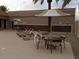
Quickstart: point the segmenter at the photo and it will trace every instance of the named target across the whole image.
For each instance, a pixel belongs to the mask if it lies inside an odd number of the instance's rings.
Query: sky
[[[42,9],[47,9],[47,1],[45,0],[43,4],[41,6],[40,1],[40,0],[39,1],[37,4],[34,4],[32,0],[0,0],[0,5],[5,5],[9,10],[10,11],[23,10],[35,10],[39,9],[37,10]],[[55,1],[56,0],[53,0],[52,4],[52,8],[61,8],[62,2],[63,4],[62,0],[60,0],[60,3],[59,1],[58,6]],[[69,5],[65,6],[68,8],[68,7],[75,8],[78,4],[77,0],[72,0]]]

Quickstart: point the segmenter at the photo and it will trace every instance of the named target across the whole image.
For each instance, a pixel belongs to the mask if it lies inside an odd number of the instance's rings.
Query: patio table
[[[48,47],[51,51],[52,54],[52,49],[57,47],[58,46],[60,46],[60,50],[62,53],[62,43],[63,41],[65,47],[65,38],[60,36],[55,36],[49,37],[51,36],[47,36],[44,38],[45,44],[45,46],[48,50]],[[57,45],[57,44],[58,44],[59,45]]]

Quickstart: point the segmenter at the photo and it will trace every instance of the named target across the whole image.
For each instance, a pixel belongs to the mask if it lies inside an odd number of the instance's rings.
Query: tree
[[[71,0],[63,0],[62,8],[63,10],[65,6],[70,3]],[[48,20],[48,21],[49,33],[51,30],[51,17],[49,15]],[[52,0],[47,0],[48,6],[49,11],[51,8],[51,4]],[[34,4],[35,4],[40,0],[33,0]],[[44,4],[42,3],[46,0],[41,0],[41,4]],[[61,0],[56,0],[56,4],[57,3]]]
[[[70,3],[71,0],[63,0],[62,8],[63,10],[65,6]],[[52,0],[47,0],[48,4],[48,9],[51,9],[51,4]],[[34,4],[35,4],[40,0],[33,0]],[[41,4],[43,4],[44,0],[41,0]],[[56,4],[57,3],[61,0],[56,0]]]
[[[8,10],[6,6],[2,5],[0,7],[0,11],[5,12],[9,11]]]

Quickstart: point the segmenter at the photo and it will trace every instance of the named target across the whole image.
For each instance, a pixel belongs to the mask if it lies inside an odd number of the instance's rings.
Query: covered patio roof
[[[0,19],[4,19],[8,20],[9,18],[9,17],[8,13],[2,12],[0,10]]]

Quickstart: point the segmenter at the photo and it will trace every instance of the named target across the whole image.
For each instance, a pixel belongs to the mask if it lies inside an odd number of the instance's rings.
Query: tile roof
[[[11,16],[21,16],[19,17],[24,16],[35,16],[33,15],[38,14],[44,11],[45,10],[32,10],[30,11],[11,11],[8,13],[10,17]]]
[[[8,14],[10,17],[21,17],[32,16],[36,16],[34,15],[39,14],[45,10],[30,10],[28,11],[9,11]],[[63,9],[65,10],[60,9],[58,10],[62,10],[64,12],[69,13],[74,15],[76,14],[72,11],[75,11],[75,8],[69,8],[71,9],[67,8],[69,9]]]

